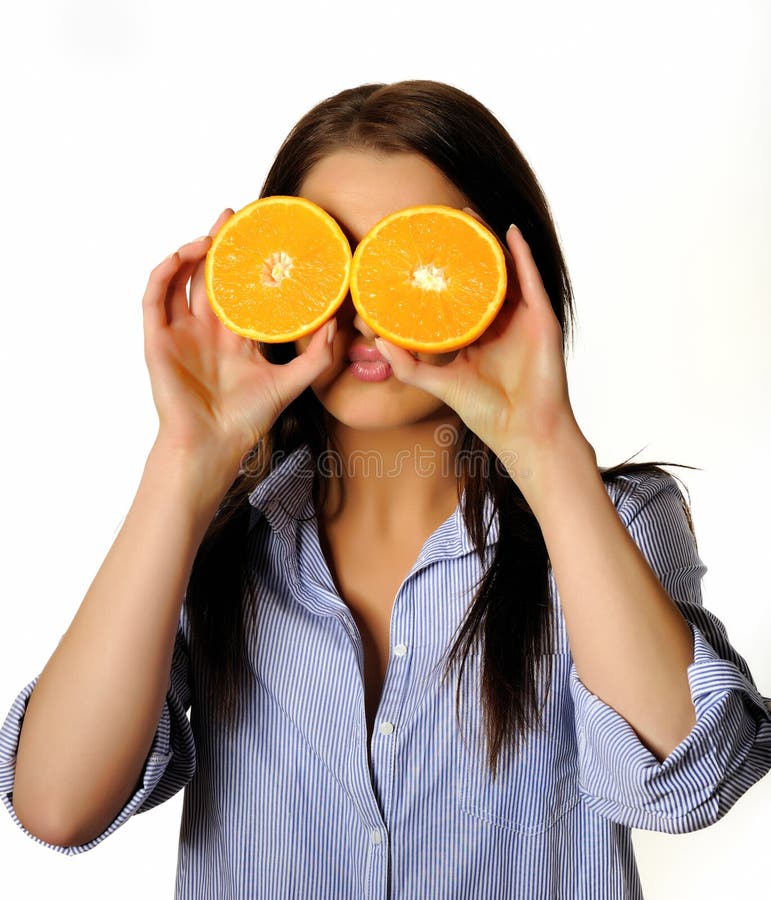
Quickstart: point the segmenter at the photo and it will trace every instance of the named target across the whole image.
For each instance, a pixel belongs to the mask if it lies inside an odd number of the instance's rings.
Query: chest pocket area
[[[543,729],[532,730],[517,751],[505,745],[498,758],[498,774],[494,781],[488,767],[486,743],[482,741],[482,725],[478,699],[471,703],[467,687],[462,690],[461,721],[466,742],[457,733],[457,799],[462,812],[477,819],[523,834],[537,834],[547,830],[579,802],[577,751],[572,700],[567,686],[572,659],[569,652],[551,654],[544,662],[552,664],[552,685],[543,714]],[[479,657],[468,659],[474,679],[464,679],[465,685],[478,685]]]

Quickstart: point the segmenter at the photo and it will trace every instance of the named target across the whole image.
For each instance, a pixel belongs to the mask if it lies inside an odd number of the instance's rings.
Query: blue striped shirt
[[[479,741],[483,722],[478,698],[479,652],[471,655],[462,697],[463,743],[455,722],[455,677],[441,680],[441,660],[483,571],[458,507],[428,539],[394,599],[390,628],[391,652],[369,749],[365,721],[361,638],[350,611],[337,592],[320,548],[311,495],[312,460],[305,446],[291,454],[251,493],[250,563],[260,572],[259,589],[244,602],[249,666],[244,700],[246,711],[233,735],[212,727],[202,688],[205,679],[182,607],[167,698],[139,788],[105,832],[87,845],[52,849],[76,855],[95,846],[135,814],[152,808],[185,787],[175,895],[186,900],[300,897],[340,900],[430,898],[608,900],[642,897],[630,828],[682,833],[711,825],[771,767],[771,704],[759,694],[746,663],[729,644],[723,624],[702,607],[700,581],[706,570],[687,524],[679,489],[671,475],[628,475],[606,486],[622,521],[692,628],[696,656],[687,673],[698,722],[688,736],[661,763],[647,750],[625,719],[583,686],[573,664],[555,582],[553,678],[543,731],[532,734],[519,756],[504,750],[496,782],[490,780]],[[0,797],[20,828],[12,804],[15,755],[22,718],[36,678],[16,697],[0,734]],[[487,550],[497,537],[497,521],[493,518]]]

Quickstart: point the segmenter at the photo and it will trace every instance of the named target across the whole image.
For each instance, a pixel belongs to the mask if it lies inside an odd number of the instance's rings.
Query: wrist
[[[237,473],[242,459],[251,448],[247,447],[242,448],[229,445],[222,441],[215,440],[192,443],[178,438],[159,429],[151,448],[150,455],[168,460],[176,465],[196,471],[207,467],[213,470],[231,471],[234,478]]]
[[[559,495],[562,486],[587,477],[600,478],[595,450],[575,422],[567,425],[562,431],[547,442],[502,451],[498,455],[510,476],[514,480],[533,511],[551,495]]]
[[[229,488],[239,473],[241,457],[221,447],[185,447],[168,440],[159,434],[152,446],[145,465],[143,480],[150,480],[167,495],[172,494],[194,513],[211,518]]]

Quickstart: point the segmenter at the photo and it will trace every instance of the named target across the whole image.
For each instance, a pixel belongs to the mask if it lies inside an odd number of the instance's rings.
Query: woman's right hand
[[[269,429],[282,410],[306,388],[332,361],[332,348],[326,337],[330,328],[334,337],[334,319],[317,330],[305,351],[285,365],[272,364],[263,357],[256,342],[232,332],[219,321],[208,303],[204,277],[205,257],[215,234],[234,211],[225,209],[207,236],[185,245],[165,259],[151,273],[143,301],[144,344],[145,358],[150,375],[153,397],[159,417],[158,443],[175,450],[218,454],[237,467],[243,457]],[[189,302],[187,295],[187,281],[191,281]]]

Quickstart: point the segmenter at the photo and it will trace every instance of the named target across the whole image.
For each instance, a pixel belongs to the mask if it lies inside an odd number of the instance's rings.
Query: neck
[[[413,521],[433,521],[439,513],[449,515],[457,502],[458,479],[455,465],[458,441],[464,426],[456,414],[448,411],[417,423],[395,428],[366,430],[352,429],[338,422],[327,422],[333,450],[328,454],[328,495],[323,514],[333,519],[339,516],[354,517],[386,529],[404,527],[406,517]]]

